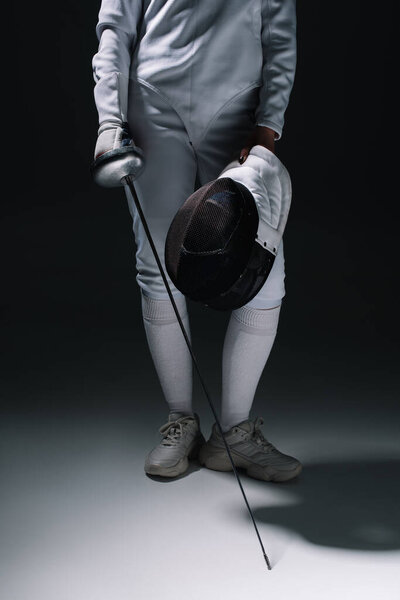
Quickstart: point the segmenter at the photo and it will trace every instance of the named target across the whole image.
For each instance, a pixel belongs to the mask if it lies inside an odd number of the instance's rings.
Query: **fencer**
[[[145,167],[134,184],[160,257],[163,262],[166,235],[174,215],[194,190],[217,177],[231,160],[238,157],[243,164],[252,148],[259,144],[274,153],[274,144],[282,135],[284,116],[294,79],[296,60],[296,25],[295,0],[108,0],[102,0],[96,31],[100,46],[93,59],[94,95],[99,117],[99,129],[94,158],[125,143],[128,129],[145,158]],[[262,418],[250,419],[250,412],[257,386],[275,339],[282,301],[285,294],[283,241],[281,240],[271,272],[262,288],[250,302],[232,311],[224,342],[222,364],[221,424],[236,464],[247,469],[248,475],[264,480],[284,481],[297,476],[301,470],[300,462],[276,449],[262,434]],[[163,440],[146,457],[145,468],[146,473],[174,477],[188,469],[189,459],[201,455],[204,465],[217,470],[228,470],[229,466],[223,459],[221,441],[214,426],[207,444],[201,432],[199,416],[192,410],[192,363],[130,193],[126,187],[127,200],[132,217],[136,246],[137,281],[140,287],[144,327],[149,347],[169,410],[168,421],[159,429]],[[169,281],[187,332],[190,328],[185,296]]]

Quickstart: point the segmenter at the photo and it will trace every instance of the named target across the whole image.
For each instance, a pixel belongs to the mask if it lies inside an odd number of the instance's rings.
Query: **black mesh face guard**
[[[251,257],[243,272],[231,287],[223,293],[209,299],[204,303],[209,306],[218,310],[230,310],[239,308],[247,303],[254,298],[264,284],[272,268],[275,258],[275,256],[256,242],[254,242]]]
[[[239,307],[248,302],[259,290],[265,281],[272,266],[274,257],[255,242],[258,225],[258,213],[254,199],[250,191],[243,185],[229,178],[220,178],[201,187],[189,197],[175,216],[168,231],[165,247],[165,262],[168,273],[175,286],[190,299],[202,302],[210,306],[223,310]]]

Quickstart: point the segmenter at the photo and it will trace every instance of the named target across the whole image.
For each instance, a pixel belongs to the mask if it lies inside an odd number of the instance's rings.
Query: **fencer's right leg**
[[[191,357],[161,276],[141,221],[130,193],[126,187],[128,204],[132,216],[136,247],[137,280],[141,290],[141,299],[144,325],[149,348],[160,383],[169,408],[168,421],[159,429],[163,439],[147,456],[144,467],[147,474],[174,477],[183,473],[188,467],[190,458],[197,456],[200,447],[205,441],[200,430],[199,416],[192,411],[192,364]],[[165,269],[164,249],[166,236],[171,222],[177,211],[186,199],[194,190],[197,167],[196,157],[182,121],[169,104],[155,92],[142,86],[131,90],[131,106],[130,124],[135,142],[145,151],[146,167],[143,173],[135,182],[135,188],[162,265]],[[190,340],[190,330],[185,298],[174,286],[166,274],[187,334]]]
[[[148,344],[163,392],[170,409],[168,420],[159,430],[163,437],[160,443],[147,455],[144,468],[147,474],[168,477],[175,477],[185,472],[189,465],[189,459],[196,457],[205,440],[200,430],[199,416],[192,411],[192,359],[169,298],[159,299],[150,297],[141,290],[143,320]],[[174,298],[186,332],[190,340],[189,322],[185,297],[180,293]]]
[[[169,297],[162,299],[151,298],[142,290],[141,294],[143,319],[148,345],[164,396],[168,404],[170,413],[179,413],[187,415],[193,414],[192,407],[192,360]],[[185,297],[181,294],[173,296],[186,331],[190,340],[189,321]]]
[[[171,222],[177,211],[194,189],[197,169],[196,158],[183,122],[174,109],[154,90],[131,82],[129,113],[130,128],[136,143],[144,150],[146,161],[144,172],[135,182],[135,188],[159,257],[189,337],[190,333],[185,298],[174,286],[165,269],[165,240]],[[171,413],[192,414],[192,364],[188,350],[166,290],[144,228],[128,188],[126,188],[128,204],[133,220],[133,228],[136,244],[136,257],[137,279],[141,292],[141,300],[146,337],[163,392]]]

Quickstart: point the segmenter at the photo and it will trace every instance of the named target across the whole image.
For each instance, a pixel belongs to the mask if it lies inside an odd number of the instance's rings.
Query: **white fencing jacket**
[[[294,80],[296,60],[296,19],[295,0],[102,0],[96,32],[99,40],[99,48],[93,59],[93,70],[95,82],[95,98],[100,123],[127,121],[130,83],[134,82],[147,86],[163,96],[171,107],[176,110],[189,131],[192,121],[199,127],[206,128],[212,119],[243,94],[259,87],[259,101],[256,113],[256,124],[271,127],[276,133],[276,139],[281,138],[285,112]]]

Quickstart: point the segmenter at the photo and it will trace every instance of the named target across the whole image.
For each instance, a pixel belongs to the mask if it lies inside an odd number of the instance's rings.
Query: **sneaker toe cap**
[[[296,458],[289,456],[285,455],[283,458],[279,458],[270,460],[269,463],[271,467],[276,468],[280,470],[290,471],[295,470],[302,466],[300,462]]]
[[[178,452],[175,447],[167,448],[169,447],[164,447],[161,452],[159,448],[157,448],[150,452],[146,459],[145,464],[146,469],[151,466],[166,467],[166,468],[175,466],[182,458],[183,454]]]

